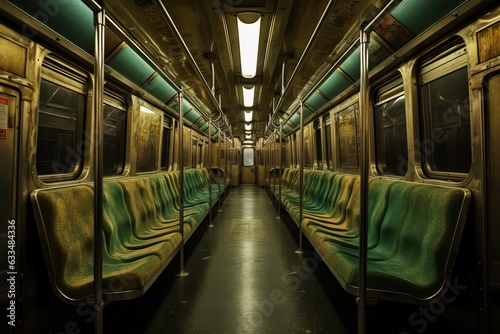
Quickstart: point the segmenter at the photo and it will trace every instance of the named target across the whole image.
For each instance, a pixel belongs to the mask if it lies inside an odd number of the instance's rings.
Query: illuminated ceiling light
[[[252,128],[252,124],[245,124],[245,130],[246,130],[250,131]]]
[[[252,78],[256,75],[258,52],[261,21],[260,14],[256,13],[240,13],[237,17],[238,35],[239,41],[242,76],[246,78]]]
[[[255,91],[255,87],[248,89],[242,86],[244,107],[252,107],[253,105]]]
[[[247,135],[249,134],[245,135],[245,139],[251,139],[251,135]]]
[[[252,122],[253,118],[253,111],[248,111],[250,112],[244,112],[244,116],[245,122]]]

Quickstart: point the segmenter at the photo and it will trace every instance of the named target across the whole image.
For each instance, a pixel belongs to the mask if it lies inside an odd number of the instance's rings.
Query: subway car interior
[[[500,333],[500,219],[500,164],[500,2],[492,0],[0,0],[0,301],[2,333],[328,333],[466,333],[481,334]]]

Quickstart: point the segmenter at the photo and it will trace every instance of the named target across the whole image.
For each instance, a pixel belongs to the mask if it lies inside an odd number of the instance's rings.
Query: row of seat
[[[103,292],[116,300],[130,299],[142,295],[150,286],[177,253],[182,245],[205,218],[227,187],[227,184],[215,185],[209,183],[209,170],[205,168],[184,170],[184,211],[182,229],[180,223],[180,205],[179,172],[168,172],[120,179],[106,180],[103,185],[103,244],[102,251],[103,273]],[[59,297],[68,303],[76,303],[93,295],[94,283],[94,192],[91,184],[38,189],[32,192],[31,199],[51,283],[54,290]]]
[[[367,275],[367,289],[369,297],[416,303],[428,303],[446,293],[446,285],[451,275],[466,218],[471,195],[469,190],[465,189],[410,182],[385,180],[378,178],[370,178],[368,184],[368,201],[367,242],[368,246]],[[360,201],[360,179],[358,175],[345,174],[323,171],[303,170],[303,197],[302,218],[300,214],[300,171],[296,169],[285,169],[281,181],[281,190],[277,186],[272,189],[274,195],[298,225],[340,283],[349,293],[358,294]]]

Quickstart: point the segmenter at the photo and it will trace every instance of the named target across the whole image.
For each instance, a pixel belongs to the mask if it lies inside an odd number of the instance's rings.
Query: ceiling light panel
[[[254,98],[255,92],[255,87],[248,89],[242,86],[244,107],[252,107],[253,105]]]
[[[253,118],[253,111],[248,111],[250,112],[244,112],[244,116],[245,122],[252,122]]]
[[[238,33],[240,52],[241,66],[242,76],[245,78],[252,78],[256,76],[257,65],[258,51],[261,20],[260,16],[248,15],[237,16]],[[252,19],[256,17],[258,17],[253,23]],[[253,17],[250,21],[247,17]]]

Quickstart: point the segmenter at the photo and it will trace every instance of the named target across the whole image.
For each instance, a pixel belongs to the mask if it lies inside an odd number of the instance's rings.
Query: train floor
[[[185,251],[185,269],[187,276],[179,277],[179,256],[171,263],[144,296],[127,302],[112,302],[105,312],[105,333],[327,333],[357,333],[357,307],[355,297],[346,293],[323,262],[317,258],[311,247],[304,238],[304,254],[298,254],[298,229],[286,214],[282,213],[282,219],[276,219],[277,212],[264,189],[250,185],[243,185],[232,189],[218,212],[214,213],[213,227],[208,227],[208,222],[204,222],[188,241]],[[367,333],[405,333],[402,326],[396,326],[390,314],[381,305],[368,307],[367,318]]]

